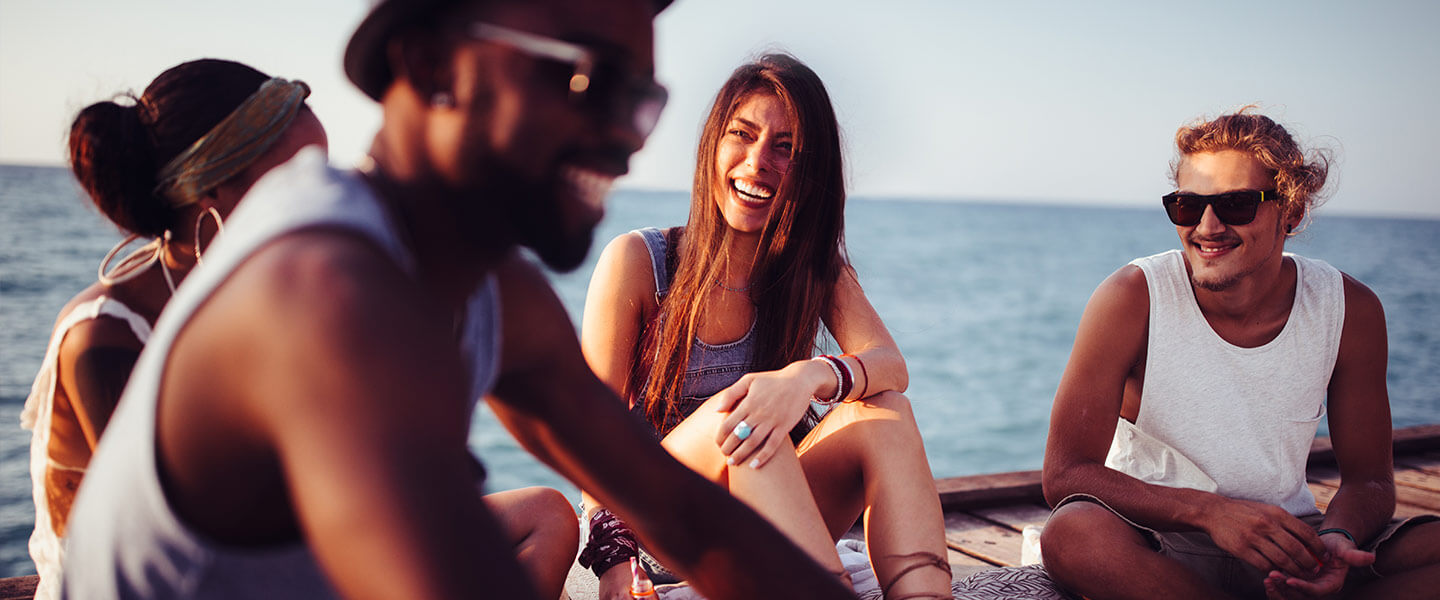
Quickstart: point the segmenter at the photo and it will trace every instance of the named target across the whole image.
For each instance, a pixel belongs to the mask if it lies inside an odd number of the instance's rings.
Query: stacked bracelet
[[[864,384],[861,392],[857,399],[862,399],[868,397],[868,386],[870,382],[869,379],[868,372],[862,360],[856,355],[847,353],[840,356],[854,359],[861,369],[862,376],[864,379]]]
[[[838,391],[842,383],[842,376],[838,367],[824,356],[818,356],[811,360],[817,360],[825,363],[832,369],[837,381],[837,396],[827,399],[815,397],[815,400],[825,405],[833,404],[838,399]]]
[[[822,355],[815,358],[828,364],[837,378],[837,387],[835,395],[828,399],[816,398],[820,403],[828,405],[844,400],[853,389],[853,376],[847,364],[842,360],[832,355]]]
[[[599,508],[590,519],[590,532],[585,549],[579,554],[578,561],[581,566],[589,568],[599,577],[614,566],[629,562],[630,558],[638,555],[638,543],[632,531],[615,515],[607,509]]]

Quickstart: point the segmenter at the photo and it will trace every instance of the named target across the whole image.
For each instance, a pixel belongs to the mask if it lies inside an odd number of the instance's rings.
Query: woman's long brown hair
[[[750,296],[756,307],[755,352],[749,371],[773,370],[813,355],[822,318],[832,305],[836,280],[844,270],[844,177],[838,125],[828,94],[818,76],[798,59],[785,54],[769,54],[736,69],[718,93],[700,136],[690,214],[671,287],[660,307],[658,323],[651,324],[633,364],[629,389],[640,392],[647,419],[661,429],[680,394],[707,292],[719,279],[726,260],[721,254],[730,231],[713,196],[724,184],[714,165],[719,144],[739,103],[755,93],[777,96],[795,120],[792,163],[777,193],[771,219],[764,229],[751,273]]]

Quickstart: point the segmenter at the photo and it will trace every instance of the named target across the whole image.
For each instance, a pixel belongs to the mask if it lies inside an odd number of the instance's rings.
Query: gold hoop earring
[[[201,237],[200,237],[202,225],[207,216],[213,217],[216,225],[217,231],[216,235],[223,233],[223,219],[216,209],[212,206],[205,208],[205,211],[197,215],[195,227],[194,240],[194,251],[197,265],[203,264],[201,245]]]
[[[170,230],[165,230],[163,234],[137,249],[121,259],[114,269],[107,268],[123,248],[135,241],[143,238],[136,234],[131,234],[113,247],[103,258],[98,270],[98,279],[103,285],[112,286],[127,282],[137,277],[151,265],[158,263],[161,267],[166,283],[173,295],[176,287],[164,258],[171,236]]]

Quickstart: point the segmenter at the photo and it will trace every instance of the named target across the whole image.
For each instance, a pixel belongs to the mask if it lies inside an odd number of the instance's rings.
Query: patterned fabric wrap
[[[952,583],[952,595],[955,600],[1004,600],[1023,598],[1033,600],[1077,600],[1078,597],[1061,588],[1050,578],[1041,565],[1031,565],[1022,567],[1007,567],[982,571],[973,574],[960,581]]]
[[[614,566],[627,562],[638,554],[638,543],[631,529],[607,509],[602,508],[595,511],[590,520],[590,534],[585,548],[578,557],[580,566],[589,568],[599,577]]]
[[[160,172],[156,193],[167,197],[177,207],[195,203],[207,192],[240,173],[271,147],[293,120],[311,91],[304,82],[273,78],[264,83],[236,109],[212,129],[169,162]]]

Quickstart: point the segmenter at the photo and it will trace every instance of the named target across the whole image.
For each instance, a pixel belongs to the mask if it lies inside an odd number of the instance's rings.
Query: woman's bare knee
[[[494,493],[486,496],[485,500],[512,540],[519,545],[538,534],[544,537],[554,537],[563,542],[566,537],[574,537],[578,546],[578,523],[574,509],[570,505],[569,500],[560,492],[551,488],[537,486]]]
[[[692,470],[712,481],[720,482],[723,478],[726,470],[725,457],[714,440],[716,433],[726,415],[717,409],[720,403],[713,397],[704,403],[666,435],[661,444],[671,455]]]

